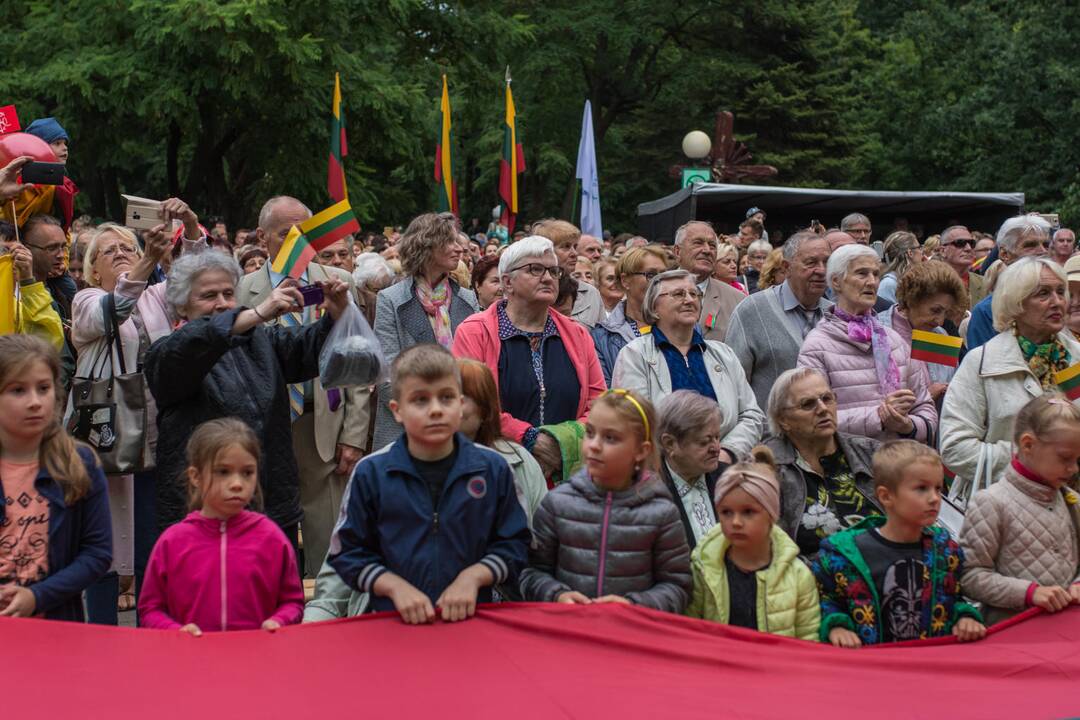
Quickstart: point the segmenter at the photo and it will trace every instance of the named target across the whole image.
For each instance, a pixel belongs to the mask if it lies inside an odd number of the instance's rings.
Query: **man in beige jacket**
[[[727,283],[711,277],[716,259],[718,237],[710,224],[702,221],[690,221],[679,228],[675,233],[674,248],[679,267],[692,273],[696,276],[702,296],[699,326],[704,339],[723,341],[734,308],[747,296]]]
[[[301,525],[304,551],[304,575],[315,578],[328,550],[330,537],[340,509],[341,499],[353,468],[367,450],[370,419],[370,388],[324,389],[317,378],[304,387],[304,411],[293,420],[292,429],[294,451],[299,468],[301,504],[304,515]],[[311,218],[312,212],[296,198],[278,196],[267,201],[260,212],[257,232],[260,242],[266,243],[271,261],[275,257],[291,227]],[[266,298],[283,277],[271,271],[271,262],[267,262],[260,270],[242,277],[237,289],[237,305],[253,307]],[[357,300],[351,275],[341,269],[310,263],[300,283],[306,285],[336,277],[347,283]],[[318,320],[312,308],[307,308],[302,320],[306,324]],[[284,324],[288,319],[284,316],[276,321]]]

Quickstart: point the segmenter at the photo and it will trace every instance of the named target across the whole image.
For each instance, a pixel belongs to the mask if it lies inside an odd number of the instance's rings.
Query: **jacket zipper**
[[[767,582],[763,576],[761,579],[761,590],[762,594],[761,601],[761,605],[763,616],[759,621],[759,625],[764,624],[761,631],[768,633],[769,629],[767,603]]]
[[[600,548],[596,596],[601,597],[603,593],[606,559],[606,553],[607,537],[611,507],[613,497],[611,492],[606,493],[605,506],[602,524],[602,528]]]
[[[223,520],[220,524],[220,575],[221,631],[227,631],[227,581],[226,577],[227,537],[227,522]]]

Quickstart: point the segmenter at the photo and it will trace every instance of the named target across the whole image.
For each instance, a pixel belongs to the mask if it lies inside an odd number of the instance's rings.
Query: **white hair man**
[[[753,294],[734,309],[724,342],[736,353],[761,408],[766,407],[772,385],[782,373],[795,367],[803,340],[821,319],[832,303],[824,297],[826,288],[825,273],[830,252],[826,239],[810,230],[793,234],[783,245],[783,266],[786,277],[784,283]]]
[[[1047,254],[1050,243],[1050,224],[1038,215],[1021,215],[1007,219],[999,229],[996,238],[1000,259],[1007,267],[1023,257],[1042,257]],[[984,344],[996,335],[998,331],[994,328],[992,307],[993,291],[973,308],[966,336],[966,344],[969,352]]]
[[[353,468],[366,451],[370,417],[370,388],[326,389],[317,380],[289,386],[294,451],[299,469],[306,576],[313,577],[317,575],[329,547],[330,536],[337,518],[343,493]],[[265,242],[270,259],[260,270],[242,277],[236,289],[237,305],[254,307],[267,298],[275,287],[288,279],[272,270],[271,265],[292,226],[311,218],[312,212],[299,200],[286,196],[277,196],[268,200],[261,209],[256,233],[260,241]],[[334,277],[346,282],[358,303],[351,274],[345,270],[311,262],[301,278],[300,284],[305,286]],[[275,322],[287,325],[309,324],[319,321],[313,305],[299,311],[283,315]]]
[[[709,223],[697,220],[686,223],[675,231],[674,250],[679,267],[694,274],[697,281],[698,289],[702,292],[701,311],[699,326],[704,339],[723,341],[731,315],[735,308],[746,296],[729,284],[711,277],[715,265],[718,237]]]

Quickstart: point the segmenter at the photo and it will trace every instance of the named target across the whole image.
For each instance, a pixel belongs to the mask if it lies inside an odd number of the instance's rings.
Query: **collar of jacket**
[[[838,447],[842,450],[853,474],[864,474],[872,477],[872,466],[864,462],[863,453],[857,451],[856,445],[860,444],[869,439],[837,432],[836,437]],[[798,453],[790,439],[785,436],[772,435],[763,440],[773,452],[775,460],[778,466],[793,464],[797,461]],[[867,455],[872,455],[872,449]]]
[[[795,543],[777,524],[773,524],[770,534],[772,548],[770,565],[756,572],[770,580],[780,575],[798,558],[799,548]],[[724,559],[731,542],[723,533],[721,525],[718,523],[704,536],[693,552],[695,557],[701,560],[713,572],[718,573],[721,578],[726,576],[726,569],[724,565]]]
[[[226,526],[227,535],[233,536],[243,533],[255,526],[263,516],[253,511],[245,510],[231,517],[224,520],[203,515],[201,511],[196,510],[189,513],[181,522],[196,527],[199,531],[212,536],[220,535],[222,521]]]
[[[1051,504],[1060,491],[1040,481],[1031,479],[1020,473],[1011,462],[1006,469],[1005,479],[1025,495],[1042,504]]]
[[[621,491],[611,491],[613,496],[613,503],[631,507],[643,504],[658,496],[669,497],[669,493],[661,480],[653,471],[644,470],[641,478],[626,489]],[[571,477],[570,484],[577,492],[591,502],[602,504],[605,500],[608,491],[601,490],[594,484],[589,475],[587,469],[583,468]]]
[[[483,474],[489,469],[488,459],[484,457],[483,452],[495,452],[479,448],[458,431],[455,435],[455,441],[458,451],[458,456],[447,478],[445,487],[449,487],[456,479],[466,475]],[[407,446],[407,436],[403,433],[398,441],[393,443],[387,453],[387,472],[399,472],[418,480],[423,479],[417,470],[409,454]]]
[[[638,337],[632,330],[625,315],[625,309],[626,301],[625,299],[616,304],[607,318],[602,318],[599,325],[606,330],[622,337],[629,343]]]
[[[1015,336],[1009,329],[999,333],[982,346],[982,351],[979,368],[979,376],[984,377],[990,377],[1019,372],[1027,374],[1034,378],[1027,363],[1024,359]],[[1080,362],[1080,344],[1073,338],[1066,328],[1056,336],[1068,350],[1074,362]]]

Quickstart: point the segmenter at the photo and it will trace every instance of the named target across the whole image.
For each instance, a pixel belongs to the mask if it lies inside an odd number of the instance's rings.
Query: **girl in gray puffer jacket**
[[[651,404],[631,392],[619,389],[606,391],[591,405],[582,452],[585,468],[545,496],[535,514],[529,567],[520,576],[521,591],[526,600],[587,604],[595,602],[631,603],[680,614],[688,603],[691,587],[688,544],[678,511],[660,478],[648,468],[656,460],[650,430],[656,426]]]

